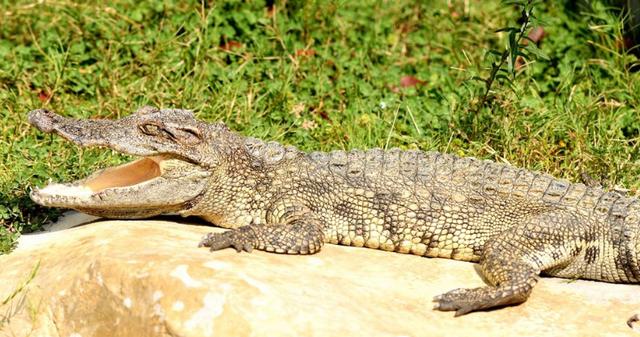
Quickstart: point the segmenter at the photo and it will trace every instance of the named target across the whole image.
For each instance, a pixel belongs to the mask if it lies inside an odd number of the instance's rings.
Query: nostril
[[[51,111],[43,109],[38,109],[30,112],[28,116],[28,121],[40,130],[44,132],[52,132],[60,119],[59,115]]]

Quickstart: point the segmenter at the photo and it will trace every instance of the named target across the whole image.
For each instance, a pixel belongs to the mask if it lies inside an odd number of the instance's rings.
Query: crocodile
[[[455,289],[433,298],[435,310],[454,311],[456,316],[525,302],[541,275],[622,283],[640,283],[640,203],[636,198],[492,161],[417,150],[377,149],[324,152],[304,152],[294,147],[240,135],[221,123],[207,123],[196,119],[192,111],[144,106],[129,116],[115,120],[78,120],[41,109],[30,112],[29,122],[42,131],[57,134],[82,147],[106,147],[138,158],[128,163],[98,171],[84,179],[69,183],[52,183],[43,188],[34,188],[29,196],[39,205],[68,208],[107,218],[143,218],[163,214],[201,217],[229,231],[207,234],[198,245],[214,251],[226,248],[249,252],[253,250],[290,254],[311,254],[319,252],[325,243],[380,249],[386,251],[475,262],[486,283],[484,287]]]

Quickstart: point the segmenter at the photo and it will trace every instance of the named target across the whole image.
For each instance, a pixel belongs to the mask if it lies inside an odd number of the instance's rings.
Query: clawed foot
[[[522,303],[527,299],[529,292],[525,287],[479,287],[481,288],[463,289],[456,289],[435,297],[432,301],[436,302],[433,309],[444,311],[456,311],[455,316],[460,316],[475,311]]]
[[[231,247],[235,248],[237,252],[245,251],[251,253],[254,247],[254,237],[250,231],[242,228],[235,230],[231,230],[221,233],[210,233],[206,234],[198,245],[198,247],[209,247],[210,251],[214,251]]]
[[[478,292],[484,288],[465,289],[459,288],[435,297],[432,299],[435,303],[433,309],[443,311],[456,311],[455,316],[457,317],[482,308],[482,304],[478,298]]]

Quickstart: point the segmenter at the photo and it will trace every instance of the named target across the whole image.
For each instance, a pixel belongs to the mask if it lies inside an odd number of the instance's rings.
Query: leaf
[[[40,90],[38,94],[38,99],[42,102],[46,102],[50,100],[51,98],[51,94],[49,91],[45,90]]]
[[[417,86],[418,85],[422,85],[426,84],[426,81],[420,80],[413,76],[407,75],[403,76],[400,80],[400,86],[404,88]]]
[[[515,66],[518,50],[518,44],[516,34],[518,33],[514,31],[511,31],[509,35],[509,53],[510,55],[508,64],[509,72],[514,73],[515,71]]]
[[[502,5],[508,5],[525,6],[527,3],[527,1],[519,0],[504,0],[500,3],[502,3]]]
[[[530,44],[525,47],[526,51],[534,55],[535,55],[535,57],[545,60],[550,60],[550,58],[540,49],[534,44]]]
[[[221,45],[220,48],[225,51],[230,51],[234,49],[243,47],[243,44],[237,41],[230,40]]]
[[[509,83],[513,82],[512,81],[509,77],[503,74],[499,74],[494,77],[499,80],[503,80]]]
[[[9,217],[9,211],[5,206],[0,204],[0,219],[8,219]]]
[[[495,50],[491,49],[493,50],[489,50],[488,53],[494,55],[499,56],[497,57],[502,57],[502,55],[503,53],[499,51]]]
[[[519,28],[513,27],[504,27],[499,29],[498,29],[495,31],[496,33],[501,32],[515,32],[519,31]]]
[[[528,40],[530,40],[535,43],[539,43],[546,35],[546,33],[543,27],[541,26],[537,26],[537,27],[532,28],[527,37]]]
[[[130,18],[134,21],[139,22],[143,21],[144,17],[144,13],[142,9],[137,8],[131,13]]]
[[[297,57],[300,56],[306,57],[307,56],[314,56],[316,53],[316,51],[312,49],[298,49],[300,50],[296,50],[295,54]]]
[[[525,57],[521,56],[518,56],[516,59],[515,68],[516,70],[520,70],[526,64]]]
[[[274,3],[266,6],[266,16],[270,18],[274,17],[276,15],[277,9],[276,4]]]

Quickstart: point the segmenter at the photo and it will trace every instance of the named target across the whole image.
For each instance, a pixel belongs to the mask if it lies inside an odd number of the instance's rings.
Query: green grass
[[[225,1],[200,4],[193,1],[116,1],[110,4],[62,1],[3,3],[0,10],[0,249],[8,252],[19,232],[36,230],[47,220],[57,217],[58,211],[43,209],[29,201],[28,190],[49,180],[79,179],[97,168],[123,161],[123,156],[99,149],[82,150],[56,137],[38,132],[26,123],[26,112],[43,106],[69,116],[111,118],[125,116],[144,104],[194,109],[199,118],[211,121],[222,120],[241,133],[295,145],[305,150],[347,149],[380,146],[431,149],[502,161],[574,180],[584,171],[604,180],[610,186],[621,184],[635,191],[640,188],[639,139],[640,74],[627,71],[629,64],[637,60],[618,49],[622,28],[618,14],[596,3],[591,14],[581,14],[564,7],[571,2],[555,1],[537,5],[536,14],[545,24],[547,35],[540,46],[550,60],[532,62],[516,79],[513,90],[503,83],[496,84],[488,105],[474,113],[485,86],[471,77],[487,77],[490,62],[487,50],[504,50],[507,35],[494,30],[515,23],[519,13],[512,6],[490,1],[453,1],[450,9],[445,1],[357,1],[279,2],[270,15],[264,1]],[[424,81],[424,85],[398,90],[400,78],[408,74]]]

